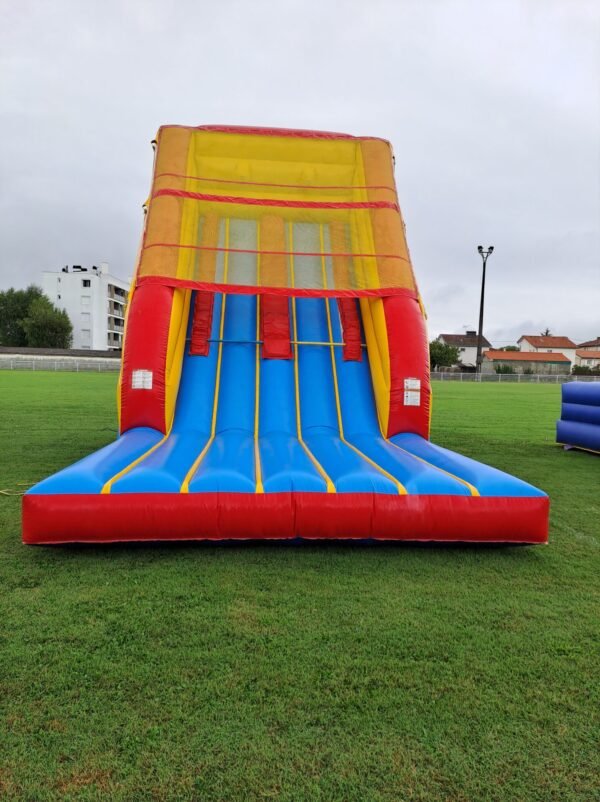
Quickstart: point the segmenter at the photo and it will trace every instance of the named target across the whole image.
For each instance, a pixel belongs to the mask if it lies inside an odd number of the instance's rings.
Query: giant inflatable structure
[[[430,443],[430,389],[427,339],[423,308],[413,273],[395,187],[390,144],[381,139],[302,130],[165,126],[158,133],[152,186],[134,285],[130,294],[118,402],[120,435],[115,442],[36,485],[24,496],[23,529],[26,543],[100,542],[174,539],[331,538],[536,543],[547,540],[548,498],[543,492],[509,475]]]

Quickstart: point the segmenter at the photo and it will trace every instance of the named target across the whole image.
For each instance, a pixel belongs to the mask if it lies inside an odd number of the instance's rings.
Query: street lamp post
[[[481,374],[482,370],[482,349],[483,327],[484,306],[486,267],[487,260],[494,250],[494,246],[488,246],[487,251],[480,244],[477,249],[482,258],[483,265],[481,291],[479,319],[478,335],[477,340],[476,369],[476,374]]]

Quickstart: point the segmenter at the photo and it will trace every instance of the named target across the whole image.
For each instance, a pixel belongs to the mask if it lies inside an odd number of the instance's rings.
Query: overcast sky
[[[125,278],[132,274],[152,165],[151,141],[159,124],[225,123],[326,129],[386,137],[394,144],[398,187],[414,265],[429,316],[430,336],[477,327],[481,266],[477,244],[496,246],[489,263],[485,331],[496,346],[546,327],[579,341],[600,335],[600,6],[596,0],[348,0],[221,0],[21,1],[0,0],[0,289],[40,281],[40,270],[108,261],[113,272]]]

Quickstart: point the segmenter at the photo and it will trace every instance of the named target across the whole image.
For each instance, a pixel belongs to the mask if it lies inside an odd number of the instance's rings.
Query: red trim
[[[174,289],[168,285],[153,283],[149,283],[141,287],[136,288],[129,306],[123,356],[121,388],[121,414],[120,431],[123,432],[135,427],[144,426],[156,429],[164,434],[166,430],[165,413],[166,367],[169,330]],[[138,370],[152,371],[152,389],[133,389],[132,384],[133,373]],[[150,337],[149,332],[150,322],[152,327]]]
[[[478,543],[543,543],[547,541],[549,501],[547,497],[514,498],[416,495],[296,493],[252,494],[240,493],[56,495],[26,494],[23,499],[23,541],[30,544],[82,542],[97,543],[162,540],[279,539],[300,537],[308,539],[361,539],[429,541],[464,541]]]
[[[429,354],[426,327],[421,309],[416,298],[388,297],[383,302],[387,333],[390,367],[390,406],[386,436],[391,437],[400,432],[412,432],[429,439],[430,397]],[[418,379],[420,383],[419,406],[405,404],[405,382],[409,379]]]
[[[184,128],[190,130],[201,130],[213,132],[267,136],[295,137],[300,138],[310,138],[332,140],[336,139],[349,140],[373,140],[382,141],[389,145],[388,140],[379,137],[363,136],[354,136],[349,134],[314,130],[248,126],[220,125],[185,126],[181,125],[166,125],[161,127],[160,131],[166,128]]]
[[[143,250],[147,250],[155,247],[176,248],[234,253],[269,255],[279,255],[304,257],[332,257],[365,258],[396,259],[410,263],[408,258],[395,254],[326,252],[310,252],[278,250],[250,249],[229,248],[213,246],[208,246],[172,243],[152,243],[148,245],[144,245]]]
[[[267,294],[262,296],[260,307],[260,338],[263,342],[262,355],[264,359],[292,359],[292,354],[290,330],[289,301],[288,296]]]
[[[173,278],[166,276],[148,275],[137,279],[136,287],[148,285],[163,285],[163,286],[220,292],[231,294],[258,295],[270,294],[291,297],[329,297],[333,298],[344,297],[356,298],[361,297],[375,297],[398,296],[417,300],[416,291],[406,288],[346,289],[323,289],[319,288],[307,289],[292,287],[264,287],[253,285],[241,285],[226,283],[201,282],[192,280]]]
[[[341,209],[392,209],[399,212],[399,206],[395,203],[384,201],[344,202],[326,202],[268,199],[262,199],[246,197],[225,196],[170,189],[160,189],[152,195],[152,199],[164,196],[179,197],[210,202],[260,206],[269,206],[290,208]]]
[[[195,297],[194,312],[189,355],[200,356],[208,356],[210,345],[209,341],[212,325],[214,301],[214,293],[205,291],[198,291]]]
[[[345,361],[362,361],[361,335],[360,318],[356,299],[350,298],[341,298],[337,300],[341,323],[344,343],[343,352],[343,357]]]
[[[387,186],[333,185],[288,184],[280,183],[259,182],[230,179],[214,178],[203,176],[194,176],[170,172],[164,172],[156,175],[155,180],[162,177],[174,177],[187,180],[202,181],[213,183],[219,183],[281,188],[312,189],[339,190],[379,190],[390,191],[396,194],[396,188]]]

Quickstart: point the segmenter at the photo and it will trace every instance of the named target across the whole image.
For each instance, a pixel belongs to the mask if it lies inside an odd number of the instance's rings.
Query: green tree
[[[459,348],[445,344],[438,340],[434,340],[429,343],[430,357],[430,362],[431,368],[435,370],[440,367],[448,367],[456,364],[459,360]]]
[[[515,345],[507,345],[509,346],[505,346],[502,350],[506,351],[515,352],[519,351],[520,349]]]
[[[27,315],[22,321],[21,325],[26,335],[28,346],[43,348],[70,348],[72,341],[72,326],[66,311],[57,309],[47,297],[43,296],[33,300],[29,307]]]
[[[23,347],[28,345],[27,335],[22,325],[23,320],[27,317],[29,309],[33,301],[44,297],[41,289],[35,285],[31,285],[24,290],[16,290],[12,288],[5,291],[0,291],[0,345],[5,346]]]

